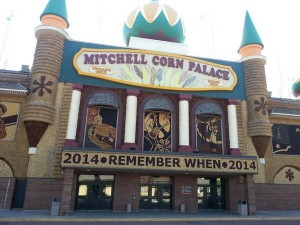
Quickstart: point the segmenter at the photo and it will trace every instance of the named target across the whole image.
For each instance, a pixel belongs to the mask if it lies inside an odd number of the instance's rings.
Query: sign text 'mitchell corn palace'
[[[229,71],[220,69],[213,67],[208,68],[208,66],[204,64],[199,63],[192,61],[187,61],[183,59],[178,59],[178,58],[162,56],[154,55],[151,60],[152,64],[156,66],[160,66],[172,68],[183,69],[185,63],[188,63],[188,70],[196,73],[200,73],[206,75],[218,78],[218,79],[229,80]],[[147,65],[148,61],[145,54],[141,54],[135,53],[136,54],[126,53],[121,53],[99,54],[89,54],[85,53],[84,56],[84,64],[98,65],[115,64],[126,64]]]

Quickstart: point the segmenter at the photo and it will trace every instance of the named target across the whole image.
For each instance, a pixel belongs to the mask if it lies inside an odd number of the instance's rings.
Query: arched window
[[[199,153],[216,154],[223,154],[223,143],[222,118],[223,112],[219,105],[214,102],[201,102],[195,110],[195,129],[196,151],[199,151]]]
[[[167,152],[172,151],[172,116],[171,114],[172,106],[169,101],[163,98],[156,97],[151,99],[147,101],[143,108],[143,151],[150,151]]]
[[[85,136],[84,143],[85,147],[96,147],[102,149],[115,149],[116,147],[117,134],[118,120],[118,113],[119,105],[118,101],[112,94],[108,93],[97,93],[91,97],[88,103],[86,123]]]

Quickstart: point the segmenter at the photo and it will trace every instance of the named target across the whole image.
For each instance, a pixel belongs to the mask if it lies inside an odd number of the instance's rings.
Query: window
[[[300,126],[298,125],[278,124],[273,124],[272,129],[272,144],[273,154],[277,154],[296,155],[300,155]]]
[[[87,196],[88,189],[87,185],[79,185],[78,192],[78,196]]]
[[[106,150],[109,149],[115,149],[116,147],[117,130],[118,118],[118,102],[116,98],[112,94],[106,93],[99,93],[92,96],[89,101],[88,104],[86,123],[85,138],[85,147],[95,147]]]
[[[170,103],[168,100],[161,98],[152,98],[144,105],[143,122],[143,151],[152,151],[167,152],[172,151],[172,115],[171,110],[172,108]]]
[[[196,151],[200,153],[215,154],[223,154],[222,119],[223,114],[221,108],[216,103],[210,102],[206,102],[204,103],[200,103],[197,107],[195,111],[195,133],[196,147]]]

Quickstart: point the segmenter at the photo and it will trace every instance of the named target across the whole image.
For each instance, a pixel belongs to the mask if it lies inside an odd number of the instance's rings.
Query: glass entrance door
[[[112,208],[113,186],[113,182],[109,180],[103,180],[99,179],[100,175],[99,175],[98,179],[91,179],[93,175],[86,175],[91,180],[85,180],[79,183],[77,197],[76,206],[76,210],[111,210]],[[108,177],[105,174],[106,178]]]
[[[89,193],[87,197],[87,210],[110,210],[112,205],[112,184],[102,183],[92,183],[88,185]]]
[[[153,179],[150,177],[146,177],[150,179],[145,182],[144,184],[142,181],[140,188],[140,209],[143,210],[157,210],[161,211],[166,210],[171,210],[171,196],[172,198],[171,188],[172,186],[170,182],[170,179],[166,179],[165,177],[160,179],[159,178]],[[143,177],[143,181],[145,181],[145,177]]]
[[[150,184],[148,185],[141,185],[140,194],[140,209],[145,210],[170,210],[171,208],[171,185],[169,184]]]
[[[198,208],[199,210],[204,209],[225,209],[225,188],[224,179],[218,178],[198,178],[197,181],[197,188],[198,204]]]

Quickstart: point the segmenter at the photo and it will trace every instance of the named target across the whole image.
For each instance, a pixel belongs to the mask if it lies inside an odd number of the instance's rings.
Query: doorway
[[[13,197],[12,208],[23,208],[25,197],[27,185],[27,179],[16,179],[15,185],[15,189]],[[9,187],[9,183],[10,183],[9,181],[8,185]]]
[[[167,211],[171,210],[172,203],[171,202],[172,195],[171,191],[172,187],[170,177],[142,177],[141,181],[140,192],[140,210],[148,210]]]
[[[221,178],[198,178],[197,181],[197,189],[198,205],[198,209],[200,210],[215,209],[213,210],[221,209],[225,209],[225,179]]]
[[[77,198],[75,210],[93,210],[97,211],[104,210],[112,210],[113,195],[113,191],[114,175],[79,175],[78,184]]]

